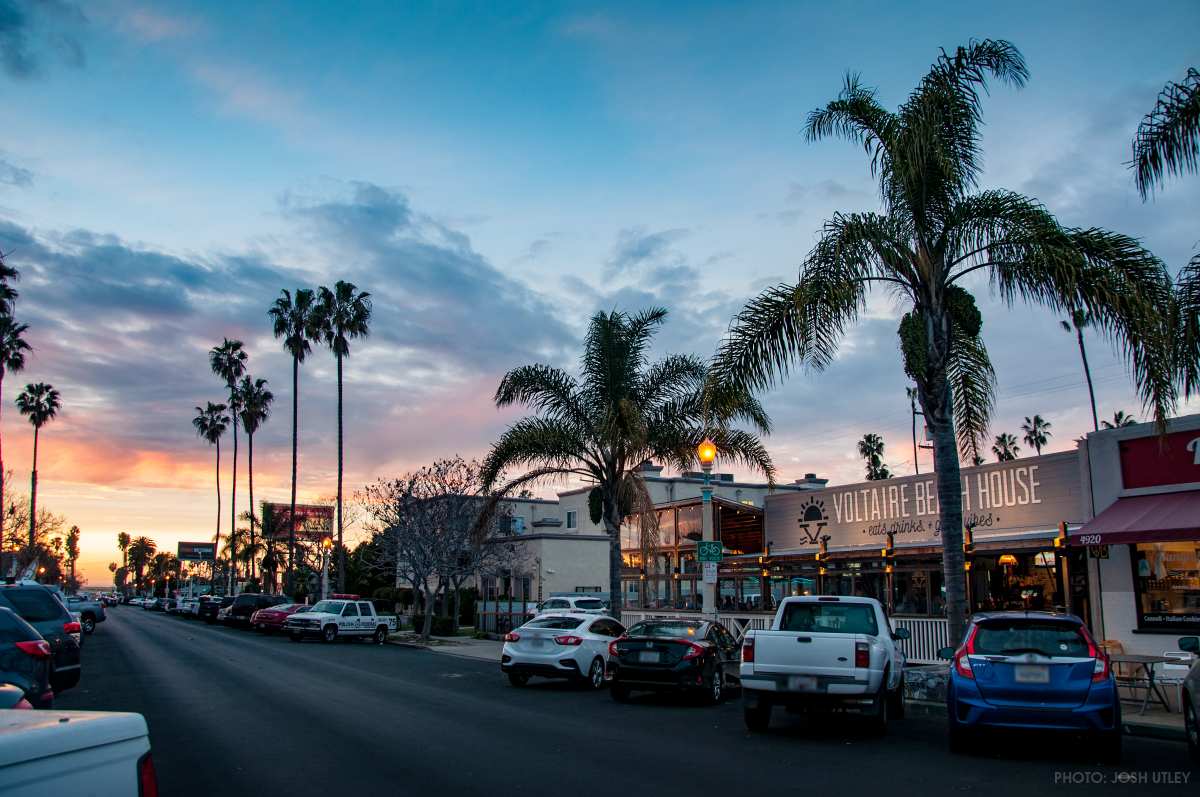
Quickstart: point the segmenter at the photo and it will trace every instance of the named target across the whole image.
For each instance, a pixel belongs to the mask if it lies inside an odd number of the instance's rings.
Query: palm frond
[[[947,365],[947,377],[951,387],[955,428],[959,448],[964,457],[980,457],[994,408],[996,383],[994,370],[981,336],[969,336],[956,328],[953,334]]]
[[[810,111],[805,130],[805,137],[810,142],[833,136],[837,136],[861,144],[871,159],[872,174],[886,181],[889,177],[892,160],[890,151],[897,132],[896,118],[877,102],[874,90],[862,87],[858,74],[846,75],[844,86],[838,97],[824,107]]]
[[[1178,176],[1187,173],[1195,173],[1200,163],[1200,71],[1190,67],[1182,83],[1169,82],[1160,93],[1154,109],[1142,120],[1133,143],[1133,164],[1136,188],[1144,200],[1161,183],[1166,175]]]
[[[1175,337],[1177,342],[1176,355],[1179,371],[1182,376],[1182,386],[1184,397],[1189,398],[1194,394],[1200,394],[1200,255],[1195,255],[1178,276],[1176,284],[1176,303],[1177,331]]]
[[[497,407],[505,407],[517,403],[522,403],[539,412],[546,413],[551,417],[570,423],[583,430],[591,428],[591,421],[578,393],[578,386],[574,378],[560,369],[541,364],[534,364],[513,369],[504,376],[496,392],[494,399]]]
[[[513,467],[528,466],[580,473],[599,477],[600,468],[577,429],[556,419],[536,417],[527,417],[516,422],[503,432],[484,460],[480,478],[486,490],[491,491],[503,472]],[[572,463],[585,463],[585,470]]]

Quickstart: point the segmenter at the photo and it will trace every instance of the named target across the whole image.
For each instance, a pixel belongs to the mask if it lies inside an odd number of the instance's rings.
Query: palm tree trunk
[[[295,528],[294,518],[296,505],[297,477],[298,445],[298,373],[299,359],[293,356],[293,386],[292,461],[290,509],[288,521],[288,556],[286,580],[287,594],[292,595],[294,584]]]
[[[338,556],[338,570],[337,585],[339,593],[345,593],[345,551],[343,545],[343,359],[340,352],[337,356],[337,433],[338,437],[337,506],[337,534]]]
[[[231,566],[229,586],[229,593],[234,595],[234,590],[237,579],[236,539],[236,482],[238,455],[238,435],[237,431],[238,425],[237,413],[235,409],[231,414],[233,418],[233,452],[231,490],[231,529],[230,538],[231,551],[230,556]],[[231,401],[231,406],[235,403]]]
[[[623,562],[621,551],[620,525],[617,519],[618,512],[615,488],[602,484],[603,509],[602,513],[605,529],[610,538],[609,577],[611,616],[620,622],[622,610],[621,573]]]
[[[1099,431],[1099,426],[1093,382],[1087,357],[1085,345],[1082,333],[1082,329],[1076,326],[1077,337],[1086,379],[1087,383],[1094,426],[1094,431]]]
[[[31,474],[31,494],[30,511],[29,534],[29,544],[31,547],[35,545],[36,511],[37,485],[37,459],[38,453],[39,427],[35,426],[35,433],[33,451],[33,456]]]
[[[914,460],[914,468],[916,475],[920,474],[919,466],[917,437],[916,424],[916,413],[914,400],[910,398],[911,419],[912,433],[912,441]]]
[[[220,445],[218,439],[216,443],[216,484],[217,506],[217,514],[216,533],[214,541],[214,559],[213,561],[214,573],[209,582],[215,581],[215,565],[220,545],[221,505],[220,474]]]
[[[250,547],[254,551],[255,539],[255,527],[256,521],[255,508],[253,494],[253,433],[248,431],[248,485],[250,512]],[[255,567],[254,558],[251,557],[248,564],[249,570],[249,579],[255,580]]]

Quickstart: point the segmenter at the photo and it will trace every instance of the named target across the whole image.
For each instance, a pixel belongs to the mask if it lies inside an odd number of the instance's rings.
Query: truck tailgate
[[[778,631],[755,631],[754,636],[754,674],[771,675],[854,676],[855,643],[860,639],[857,635],[810,632]]]

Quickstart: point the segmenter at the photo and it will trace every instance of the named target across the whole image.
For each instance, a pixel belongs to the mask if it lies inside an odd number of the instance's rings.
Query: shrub
[[[431,625],[431,634],[437,636],[448,636],[453,635],[454,631],[453,622],[451,618],[447,617],[434,616]],[[424,626],[424,615],[413,615],[413,632],[420,633]]]

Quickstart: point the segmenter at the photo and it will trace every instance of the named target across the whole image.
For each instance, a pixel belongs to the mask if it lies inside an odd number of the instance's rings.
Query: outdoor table
[[[1170,713],[1170,705],[1156,683],[1154,665],[1173,662],[1177,660],[1159,655],[1123,654],[1114,654],[1109,657],[1112,664],[1130,664],[1137,665],[1146,674],[1147,686],[1139,714],[1144,714],[1153,692],[1155,700],[1162,705],[1166,711]]]

